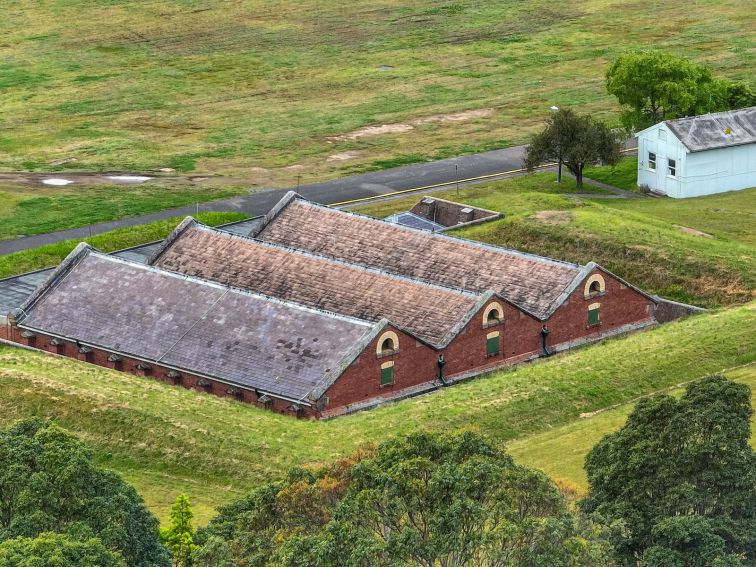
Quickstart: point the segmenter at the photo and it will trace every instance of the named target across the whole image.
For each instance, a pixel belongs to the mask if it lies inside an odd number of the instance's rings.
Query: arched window
[[[493,302],[488,305],[484,311],[483,316],[483,326],[486,327],[496,325],[503,321],[504,317],[504,312],[502,307],[498,302]]]
[[[605,292],[605,282],[603,277],[599,274],[592,274],[586,281],[584,289],[584,296],[586,299],[600,295]]]
[[[399,350],[399,340],[397,334],[392,331],[385,331],[380,337],[377,342],[376,353],[378,357],[387,356],[394,354]]]

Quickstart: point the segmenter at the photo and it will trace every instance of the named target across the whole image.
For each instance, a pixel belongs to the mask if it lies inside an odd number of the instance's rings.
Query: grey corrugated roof
[[[409,227],[433,232],[440,229],[444,228],[442,225],[428,220],[410,212],[402,212],[390,216],[385,219],[386,222],[398,224]]]
[[[80,245],[47,282],[24,306],[24,314],[18,325],[157,363],[295,400],[305,399],[315,387],[344,370],[344,362],[366,338],[375,332],[376,325],[350,318],[331,314],[100,254]]]
[[[665,121],[667,126],[690,152],[698,152],[713,149],[756,143],[756,107],[742,109]]]

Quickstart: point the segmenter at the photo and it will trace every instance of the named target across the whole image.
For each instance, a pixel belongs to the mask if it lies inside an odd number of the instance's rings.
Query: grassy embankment
[[[541,173],[488,184],[440,191],[432,195],[504,212],[506,218],[455,231],[459,236],[579,263],[595,261],[647,291],[669,298],[708,307],[741,303],[753,299],[756,283],[756,189],[683,200],[661,199],[576,199],[558,191],[574,191],[574,181],[565,179],[563,189],[556,189],[553,173]],[[381,217],[409,208],[419,200],[416,196],[358,206],[355,211]]]
[[[0,256],[0,278],[57,265],[82,240],[103,252],[109,252],[122,249],[165,238],[176,226],[183,219],[176,217],[133,227],[123,228],[82,239],[69,240],[33,249]],[[206,224],[214,226],[244,219],[246,215],[239,213],[226,212],[222,213],[212,212],[202,212],[194,216]]]
[[[40,234],[127,217],[137,216],[167,209],[225,198],[247,193],[248,189],[241,187],[188,186],[180,184],[165,183],[136,185],[131,184],[102,186],[82,186],[74,185],[61,188],[47,187],[43,185],[9,184],[0,182],[0,240],[14,238],[18,236]]]
[[[637,157],[624,157],[614,167],[600,166],[596,166],[586,167],[584,171],[585,177],[633,192],[639,193],[637,185],[637,166],[638,162]]]
[[[517,440],[507,444],[507,449],[517,461],[542,469],[564,486],[571,487],[580,495],[588,488],[584,466],[585,457],[592,447],[605,435],[622,427],[633,408],[633,404],[624,404],[578,420],[571,423],[542,433]],[[751,389],[752,406],[756,409],[756,367],[752,365],[728,371],[726,375],[729,379],[748,385]],[[751,444],[756,449],[756,413],[751,418],[752,433]],[[683,389],[677,388],[667,393],[677,396],[682,395]]]
[[[565,426],[588,413],[756,359],[756,302],[744,306],[702,315],[506,371],[501,371],[427,395],[326,422],[299,421],[257,408],[66,359],[9,347],[0,347],[0,426],[31,415],[53,418],[82,437],[93,448],[98,462],[121,473],[139,489],[150,507],[164,519],[176,494],[184,490],[194,503],[199,523],[206,522],[216,508],[264,480],[279,477],[291,465],[326,461],[350,452],[365,442],[375,442],[420,429],[454,431],[470,427],[503,444]],[[568,463],[556,472],[561,479],[579,486],[581,480]],[[523,455],[523,463],[543,464],[543,454]]]
[[[617,113],[616,101],[604,91],[604,72],[611,60],[626,50],[650,46],[708,64],[718,78],[749,79],[756,60],[751,40],[756,14],[743,0],[668,0],[649,10],[635,4],[600,0],[578,0],[569,3],[412,0],[382,0],[378,2],[263,0],[202,4],[172,0],[145,2],[17,0],[4,6],[0,32],[4,38],[0,71],[0,168],[15,170],[151,171],[166,167],[201,173],[247,175],[251,172],[263,183],[292,185],[301,173],[304,182],[340,174],[520,143],[539,126],[552,105],[571,106],[612,121]],[[355,133],[358,128],[386,124],[393,126],[380,132]]]

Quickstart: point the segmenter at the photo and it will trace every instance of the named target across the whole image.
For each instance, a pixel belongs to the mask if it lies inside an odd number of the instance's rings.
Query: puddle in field
[[[49,178],[44,180],[43,178],[42,183],[46,185],[59,186],[63,186],[74,183],[74,181],[66,179],[60,178]]]
[[[394,67],[386,65],[382,65],[377,68],[381,71],[389,71],[394,69]]]
[[[141,183],[148,180],[152,179],[152,177],[145,176],[127,175],[114,175],[112,176],[107,176],[108,179],[119,182],[128,183]]]

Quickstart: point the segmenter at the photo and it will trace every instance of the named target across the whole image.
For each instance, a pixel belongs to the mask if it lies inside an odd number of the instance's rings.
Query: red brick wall
[[[547,322],[550,331],[549,344],[556,344],[582,338],[597,337],[610,332],[624,325],[646,321],[653,319],[654,305],[652,301],[608,274],[600,270],[594,270],[589,276],[597,273],[603,276],[606,285],[605,292],[601,295],[587,299],[584,296],[584,284],[579,285],[566,302],[562,304]],[[588,327],[588,306],[594,303],[600,303],[601,322],[598,326]]]
[[[326,408],[332,408],[353,403],[375,397],[390,396],[403,389],[431,381],[435,378],[437,351],[395,328],[387,326],[363,351],[327,391],[328,403]],[[389,356],[378,357],[376,353],[378,342],[385,331],[394,331],[399,339],[399,352]],[[381,387],[381,364],[389,361],[394,361],[394,384]]]
[[[186,388],[214,395],[238,400],[284,414],[295,415],[302,417],[317,417],[316,411],[303,405],[300,412],[290,411],[291,402],[275,398],[269,404],[262,404],[257,401],[257,395],[253,390],[235,387],[210,379],[203,379],[210,384],[206,386],[199,385],[202,377],[184,372],[176,379],[168,376],[171,369],[150,363],[151,369],[146,371],[138,368],[141,361],[125,357],[119,362],[112,362],[108,360],[111,352],[94,349],[90,353],[84,354],[80,352],[75,343],[66,341],[59,345],[51,345],[52,337],[39,334],[32,338],[28,339],[21,337],[21,331],[17,328],[11,328],[9,340],[47,352],[72,358],[100,366],[133,374],[152,378],[171,385],[179,385]],[[238,389],[238,394],[234,393]]]
[[[541,330],[543,323],[504,301],[493,299],[484,306],[442,352],[446,360],[445,375],[449,377],[467,372],[500,365],[508,361],[514,362],[542,353]],[[411,337],[394,329],[400,337],[400,352],[392,357],[380,358],[376,357],[376,346],[378,339],[374,340],[330,388],[326,394],[329,399],[326,409],[331,409],[377,397],[392,396],[402,389],[431,381],[436,378],[438,351],[418,343]],[[605,293],[588,299],[584,298],[584,283],[580,284],[567,300],[546,323],[550,330],[548,346],[580,339],[598,338],[624,325],[650,321],[653,316],[653,303],[643,295],[625,286],[604,271],[596,270],[587,277],[599,272],[605,280]],[[504,321],[495,325],[484,325],[483,315],[487,306],[495,300],[504,308]],[[380,387],[380,365],[387,360],[395,360],[395,383],[391,386]],[[486,356],[486,336],[493,331],[500,331],[500,354],[493,356]],[[601,324],[588,327],[588,306],[594,303],[601,303]]]

